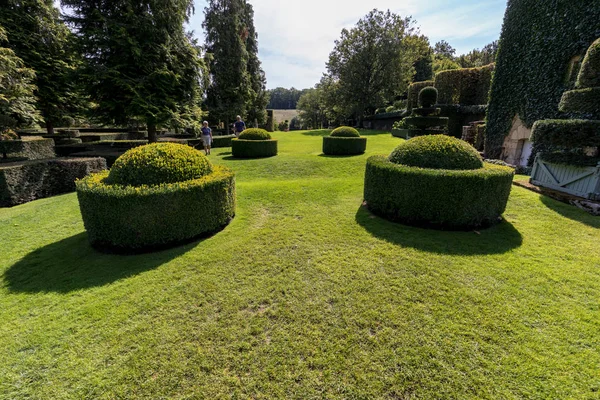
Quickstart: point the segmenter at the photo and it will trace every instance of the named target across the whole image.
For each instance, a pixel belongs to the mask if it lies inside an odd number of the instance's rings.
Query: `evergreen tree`
[[[77,78],[77,71],[82,61],[75,53],[73,47],[73,35],[60,18],[59,10],[53,6],[53,0],[5,0],[0,3],[0,24],[5,27],[10,45],[18,57],[22,59],[27,67],[32,68],[36,73],[35,83],[37,87],[35,94],[37,98],[37,104],[44,118],[48,132],[52,135],[54,126],[65,123],[67,118],[74,117],[82,112],[86,103],[82,94],[82,87]]]
[[[146,124],[150,141],[156,141],[156,127],[171,124],[179,125],[185,121],[198,123],[201,86],[202,58],[183,28],[193,10],[193,0],[162,1],[146,0],[125,0],[117,2],[106,0],[64,0],[63,4],[71,8],[69,20],[76,28],[81,47],[86,59],[86,78],[92,100],[97,104],[93,112],[98,119],[110,124],[123,125],[138,121]]]
[[[7,39],[6,32],[2,26],[0,26],[0,133],[11,128],[25,127],[42,121],[41,117],[35,106],[35,101],[34,92],[36,88],[34,83],[35,73],[32,69],[26,67],[23,61],[15,54],[13,50],[7,47]]]
[[[429,43],[429,39],[425,36],[414,35],[408,39],[412,41],[414,49],[417,53],[417,58],[414,64],[415,74],[413,78],[413,82],[419,82],[433,79],[433,57],[432,50]]]
[[[258,49],[257,36],[253,22],[254,13],[251,5],[244,0],[210,0],[205,10],[205,19],[203,25],[206,32],[205,48],[209,56],[209,68],[211,76],[211,83],[208,89],[206,103],[209,109],[211,119],[215,121],[233,121],[236,115],[246,116],[250,124],[256,119],[261,124],[266,118],[265,110],[268,98],[265,88],[266,80],[258,58]]]

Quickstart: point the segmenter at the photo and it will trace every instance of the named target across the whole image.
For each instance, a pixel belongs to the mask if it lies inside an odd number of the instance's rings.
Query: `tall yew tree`
[[[253,21],[254,12],[252,6],[244,0],[209,0],[208,5],[205,10],[205,20],[203,24],[206,31],[206,40],[205,47],[208,54],[211,78],[211,82],[207,94],[207,104],[212,119],[229,122],[234,120],[236,114],[243,115],[251,122],[255,119],[260,123],[264,122],[266,116],[265,109],[268,102],[268,97],[265,89],[266,81],[265,75],[258,58],[258,43]]]
[[[81,60],[73,50],[73,35],[61,19],[59,11],[53,4],[53,0],[5,0],[0,3],[0,23],[6,30],[10,47],[18,57],[22,59],[27,67],[32,68],[36,73],[35,83],[37,87],[35,94],[38,100],[37,105],[42,114],[49,134],[53,133],[54,126],[65,122],[65,118],[75,116],[83,110],[85,104],[81,86],[77,79],[77,70],[80,65]]]
[[[63,0],[63,4],[69,7],[71,11],[68,21],[75,27],[86,60],[85,71],[91,98],[96,104],[94,112],[97,117],[107,123],[121,125],[129,124],[133,121],[141,121],[147,125],[149,141],[156,141],[156,127],[168,124],[190,115],[196,115],[201,93],[201,82],[202,62],[199,53],[184,30],[184,25],[193,11],[193,0],[124,0],[120,1],[102,0]]]

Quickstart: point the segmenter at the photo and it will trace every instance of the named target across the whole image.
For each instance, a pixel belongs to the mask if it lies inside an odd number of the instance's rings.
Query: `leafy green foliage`
[[[137,147],[129,150],[117,159],[110,171],[107,182],[113,185],[133,186],[152,185],[157,185],[169,183],[183,182],[200,178],[211,173],[213,168],[207,158],[199,151],[185,145],[170,143],[156,143]]]
[[[239,135],[239,139],[248,140],[269,140],[272,138],[270,134],[270,133],[263,129],[257,128],[249,128],[245,130]]]
[[[435,77],[435,86],[438,90],[439,94],[438,104],[444,104],[477,105],[488,104],[488,95],[491,83],[492,75],[494,68],[494,63],[483,67],[473,68],[463,68],[439,72]]]
[[[438,91],[434,86],[429,86],[424,88],[419,92],[418,99],[420,107],[428,108],[433,106],[437,103],[438,95]]]
[[[496,40],[490,43],[485,46],[480,50],[478,48],[471,51],[469,53],[458,56],[455,60],[462,68],[469,68],[480,67],[488,65],[495,62],[499,46],[499,41]]]
[[[278,142],[276,139],[256,140],[232,139],[232,153],[233,157],[242,158],[259,158],[276,156],[278,152]]]
[[[536,122],[533,127],[531,140],[537,145],[548,146],[557,146],[571,149],[600,146],[600,121],[594,120],[542,120]]]
[[[345,126],[340,126],[332,131],[330,135],[330,136],[335,137],[360,137],[359,131],[355,129],[356,128]]]
[[[289,89],[281,87],[274,88],[276,89],[266,90],[269,97],[269,102],[267,106],[268,109],[286,110],[289,109],[298,109],[297,105],[301,97],[312,89],[306,89],[300,90],[293,87]]]
[[[429,135],[414,138],[402,143],[390,154],[389,159],[392,163],[423,168],[453,170],[471,170],[483,168],[483,161],[477,150],[467,143],[458,139],[444,135]]]
[[[493,82],[490,93],[490,101],[487,118],[486,156],[490,158],[499,158],[506,135],[510,132],[514,117],[518,115],[529,128],[538,120],[560,118],[558,104],[564,91],[571,88],[571,84],[566,77],[574,56],[583,56],[591,43],[600,36],[600,2],[575,2],[568,0],[557,0],[550,2],[541,2],[534,0],[509,0],[501,36]]]
[[[576,84],[576,88],[585,88],[600,87],[600,39],[597,39],[590,47],[587,51],[584,60],[583,60]]]
[[[64,125],[69,121],[82,115],[88,106],[84,93],[84,89],[79,76],[82,60],[75,49],[74,36],[60,18],[59,10],[55,6],[52,0],[10,0],[3,3],[0,15],[0,24],[6,28],[10,47],[24,62],[27,67],[32,69],[36,72],[34,82],[36,86],[35,95],[37,99],[37,107],[41,112],[49,134],[53,133],[54,126]]]
[[[594,87],[566,91],[563,95],[559,107],[559,111],[575,114],[580,114],[592,116],[594,118],[600,118],[600,86]]]
[[[323,142],[322,153],[328,155],[355,155],[362,154],[366,151],[367,139],[366,137],[336,136],[323,136]]]
[[[173,244],[217,231],[229,223],[235,213],[235,182],[233,172],[226,167],[216,166],[211,173],[198,178],[180,182],[150,186],[146,185],[135,187],[110,184],[107,172],[92,175],[76,182],[78,199],[84,224],[91,242],[95,247],[125,250],[138,250]]]
[[[408,88],[408,92],[407,109],[410,110],[419,106],[418,99],[420,91],[425,87],[429,87],[435,85],[433,80],[428,81],[416,82],[411,84]]]
[[[297,108],[299,111],[299,117],[303,125],[315,129],[320,129],[323,127],[323,123],[326,119],[326,106],[324,100],[324,90],[319,87],[306,90],[299,99],[297,103]]]
[[[92,172],[98,172],[106,169],[106,163],[104,159],[99,158],[47,159],[27,161],[4,165],[0,164],[0,207],[9,207],[43,198],[75,191],[75,180],[84,177]],[[0,147],[4,142],[0,142]]]
[[[7,158],[22,158],[28,160],[34,160],[55,158],[54,142],[52,139],[32,138],[26,138],[22,140],[18,140],[11,134],[12,140],[0,140],[0,153]]]
[[[168,2],[154,2],[130,0],[119,2],[64,0],[63,5],[69,7],[69,21],[76,29],[79,44],[86,60],[85,73],[91,99],[95,104],[93,111],[95,117],[109,124],[125,125],[133,121],[141,121],[147,125],[149,141],[156,141],[156,126],[172,124],[178,126],[186,124],[197,124],[202,114],[199,106],[204,66],[198,46],[183,30],[194,5],[191,0]]]
[[[466,229],[490,225],[498,222],[506,207],[511,188],[514,170],[508,167],[486,164],[481,168],[469,170],[428,169],[418,168],[392,162],[382,155],[368,158],[365,178],[364,197],[370,211],[387,219],[411,225],[422,225],[445,229]]]
[[[0,24],[0,132],[9,128],[26,127],[42,121],[42,117],[36,107],[36,101],[34,93],[36,89],[34,82],[35,76],[35,72],[31,69],[26,67],[23,61],[11,49],[7,48],[7,41],[6,32]]]

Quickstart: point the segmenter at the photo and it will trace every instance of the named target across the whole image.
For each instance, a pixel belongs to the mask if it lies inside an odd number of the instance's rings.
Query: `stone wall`
[[[531,129],[526,127],[524,123],[519,116],[515,116],[509,133],[504,141],[501,158],[506,162],[513,165],[520,165],[524,163],[521,161],[523,150],[527,142],[529,142],[531,134]],[[525,164],[528,162],[525,159]]]

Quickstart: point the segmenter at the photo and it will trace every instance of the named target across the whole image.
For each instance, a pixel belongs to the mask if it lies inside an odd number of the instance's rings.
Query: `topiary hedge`
[[[6,140],[0,141],[0,157],[2,157],[5,153],[7,157],[14,158],[24,158],[30,160],[37,160],[51,158],[55,157],[54,144],[54,140],[34,137],[30,137],[22,140]]]
[[[595,147],[600,146],[600,121],[596,120],[544,120],[535,122],[532,132],[532,140],[536,145],[547,146],[557,146],[567,148],[572,148]]]
[[[226,225],[233,218],[235,211],[235,182],[233,172],[224,167],[211,165],[201,153],[187,146],[164,143],[159,143],[130,150],[118,159],[111,171],[92,175],[76,182],[78,198],[83,219],[91,243],[94,247],[122,251],[136,251],[161,248],[214,232]]]
[[[330,134],[331,137],[360,137],[359,131],[354,128],[346,126],[340,126],[332,131]]]
[[[434,86],[434,80],[430,80],[428,81],[416,82],[411,84],[408,89],[407,110],[411,110],[418,107],[418,96],[421,90],[426,87]]]
[[[468,170],[452,170],[419,168],[392,163],[386,156],[372,156],[367,161],[364,191],[364,198],[370,211],[387,219],[405,224],[448,229],[467,229],[488,226],[497,222],[504,211],[509,197],[514,172],[511,168],[484,163],[483,168]]]
[[[483,167],[483,161],[477,150],[467,143],[461,140],[443,135],[432,135],[428,136],[422,136],[411,139],[396,148],[388,158],[393,163],[424,168],[456,170],[478,169]]]
[[[233,139],[231,144],[233,157],[244,158],[258,158],[275,156],[278,152],[278,144],[276,139],[272,139],[269,133],[262,129],[254,128],[243,130],[238,139]]]
[[[537,120],[561,118],[558,107],[562,93],[574,85],[567,78],[569,68],[574,56],[583,56],[592,42],[600,36],[600,1],[590,1],[554,0],[550,1],[526,0],[509,0],[504,20],[494,76],[490,93],[490,101],[487,118],[486,155],[491,158],[499,158],[502,152],[503,143],[511,128],[514,117],[518,115],[529,128]]]
[[[366,137],[347,137],[325,136],[323,139],[323,143],[322,150],[325,155],[355,155],[362,154],[366,151],[367,139]]]
[[[438,101],[439,104],[459,104],[462,106],[488,104],[488,96],[495,64],[491,64],[486,66],[473,68],[463,68],[438,72],[435,77],[435,87],[439,92]]]

